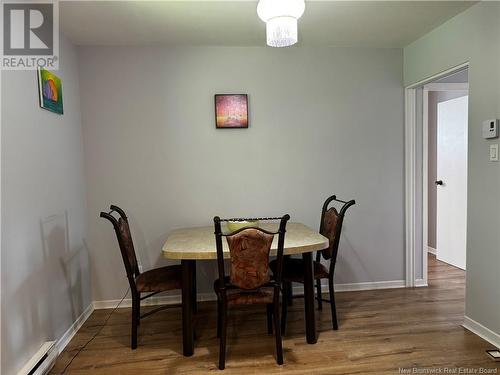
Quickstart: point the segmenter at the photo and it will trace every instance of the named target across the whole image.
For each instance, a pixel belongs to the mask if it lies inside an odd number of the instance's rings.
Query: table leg
[[[196,263],[197,262],[193,261],[192,270],[192,308],[194,313],[196,314],[197,312],[197,278]]]
[[[304,300],[306,331],[306,335],[307,343],[311,344],[315,344],[317,342],[317,338],[314,303],[315,299],[314,292],[314,281],[313,272],[312,253],[308,252],[303,254],[304,272]]]
[[[182,318],[183,340],[183,352],[184,356],[191,356],[194,352],[194,337],[193,314],[193,296],[192,298],[193,290],[193,269],[195,266],[195,260],[181,260],[182,268]]]

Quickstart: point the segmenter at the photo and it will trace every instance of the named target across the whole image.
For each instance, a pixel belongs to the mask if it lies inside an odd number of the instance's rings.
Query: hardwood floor
[[[319,339],[316,345],[308,345],[305,341],[302,301],[296,298],[289,310],[287,333],[284,339],[285,363],[282,367],[275,363],[274,336],[267,335],[265,307],[252,307],[245,309],[232,309],[229,313],[226,374],[268,374],[284,372],[294,374],[400,374],[400,368],[409,369],[411,374],[414,368],[489,368],[499,374],[500,363],[491,361],[484,352],[493,346],[461,327],[464,311],[465,272],[436,260],[434,256],[429,256],[429,288],[381,290],[337,293],[337,304],[340,327],[338,331],[331,330],[329,306],[325,306],[317,315]],[[52,374],[62,373],[73,357],[78,353],[64,373],[79,374],[201,374],[211,371],[217,373],[218,341],[215,336],[215,303],[199,303],[197,319],[197,338],[194,356],[187,358],[181,355],[181,313],[179,308],[162,311],[142,321],[139,332],[138,347],[134,352],[130,348],[130,309],[124,308],[115,311],[100,332],[100,327],[112,310],[95,310],[58,359]],[[78,354],[79,349],[89,341],[96,332],[100,333]]]

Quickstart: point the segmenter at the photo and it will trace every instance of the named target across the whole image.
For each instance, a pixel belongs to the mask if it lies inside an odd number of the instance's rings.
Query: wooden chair
[[[221,222],[254,220],[252,219],[220,219],[217,215],[214,219],[219,278],[214,282],[214,288],[217,295],[217,335],[220,339],[219,369],[223,370],[225,366],[227,321],[227,315],[228,305],[265,304],[267,309],[268,333],[272,334],[272,316],[274,316],[274,322],[277,358],[277,364],[283,364],[283,356],[279,310],[281,279],[281,267],[283,260],[283,255],[286,225],[290,215],[285,215],[280,218],[273,218],[257,219],[261,221],[272,220],[280,220],[278,232],[273,232],[257,227],[251,227],[243,228],[227,234],[223,234],[221,228]],[[269,253],[275,234],[278,234],[278,243],[276,263],[276,271],[271,279],[269,269]],[[226,277],[224,265],[223,237],[226,237],[230,254],[230,275]]]
[[[137,344],[137,331],[141,319],[166,308],[173,307],[178,307],[178,305],[166,305],[152,310],[140,316],[140,301],[162,292],[178,289],[182,289],[181,278],[181,265],[168,266],[150,270],[142,273],[140,272],[127,217],[124,211],[117,206],[111,205],[109,212],[101,212],[100,217],[108,219],[112,223],[115,230],[130,286],[132,298],[132,319],[131,348],[136,350]],[[119,219],[112,215],[116,212],[119,216]],[[147,295],[141,296],[141,293],[148,293]]]
[[[355,204],[355,200],[345,201],[341,200],[332,195],[323,203],[319,232],[329,239],[329,248],[317,252],[316,259],[313,263],[314,278],[316,282],[318,309],[322,311],[322,302],[329,302],[331,307],[332,326],[334,330],[338,329],[334,289],[334,274],[344,215],[349,207]],[[303,260],[287,257],[285,257],[282,267],[283,289],[283,299],[289,302],[282,304],[282,333],[284,333],[286,328],[287,306],[292,297],[292,293],[291,282],[304,283],[304,269]],[[321,279],[328,279],[329,289],[329,299],[327,300],[322,298],[321,283]],[[337,202],[342,204],[339,212],[335,207],[328,208],[331,202]],[[328,270],[321,262],[321,257],[330,262]],[[277,263],[274,261],[269,265],[273,271],[278,267]]]

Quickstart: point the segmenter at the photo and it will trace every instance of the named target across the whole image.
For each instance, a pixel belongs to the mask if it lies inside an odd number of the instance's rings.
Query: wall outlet
[[[499,153],[498,155],[499,149],[499,144],[492,144],[490,145],[489,154],[489,160],[492,161],[499,161]]]

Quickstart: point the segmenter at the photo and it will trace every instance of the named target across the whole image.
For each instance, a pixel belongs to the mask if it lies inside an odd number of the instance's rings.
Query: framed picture
[[[248,128],[248,99],[246,94],[215,94],[215,112],[216,128]]]
[[[45,69],[39,68],[38,71],[38,81],[39,97],[40,107],[59,114],[63,114],[62,82],[60,78],[54,74]]]

